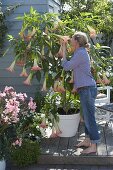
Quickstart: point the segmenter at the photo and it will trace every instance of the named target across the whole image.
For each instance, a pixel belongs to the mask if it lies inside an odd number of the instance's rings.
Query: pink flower
[[[50,137],[54,138],[57,137],[62,133],[60,129],[59,130],[59,126],[56,120],[55,120],[53,115],[49,115],[51,116],[50,119],[55,121],[53,121],[52,133],[51,133]]]
[[[60,129],[59,130],[58,122],[57,124],[56,120],[54,120],[54,125],[56,132],[56,136],[58,136],[62,133]]]
[[[51,133],[50,138],[55,138],[59,136],[56,134],[56,130],[54,126],[52,128],[52,135]]]
[[[93,38],[97,37],[96,36],[96,30],[90,26],[89,25],[87,26],[90,33],[90,37]]]
[[[31,70],[36,71],[40,71],[41,70],[41,66],[40,68],[37,63],[37,59],[35,57],[34,61],[34,64],[32,68],[31,69]]]
[[[70,37],[68,36],[61,36],[60,39],[61,37],[61,42],[60,42],[62,45],[62,39],[66,44],[68,41],[69,39],[70,41]]]
[[[7,85],[4,90],[5,93],[11,93],[9,92],[14,91],[14,88],[10,86],[8,87]]]
[[[73,93],[77,93],[77,91],[74,87],[71,92],[71,93],[75,94]]]
[[[20,146],[22,145],[22,139],[20,139],[22,138],[18,139],[14,142],[13,143],[12,145],[15,146],[17,145]]]
[[[6,93],[5,92],[1,93],[3,92],[0,92],[0,98],[2,98],[6,96]]]
[[[21,60],[17,60],[16,63],[17,66],[24,66],[25,64],[25,62]]]
[[[43,122],[38,126],[42,128],[46,128],[48,126]]]
[[[9,117],[7,116],[3,117],[1,116],[4,120],[5,123],[8,123],[9,121]]]
[[[23,82],[25,85],[31,85],[31,82],[33,74],[31,73],[30,73],[26,80]]]
[[[6,98],[5,102],[6,100],[5,111],[4,109],[3,113],[8,114],[8,113],[12,113],[13,116],[17,115],[19,112],[20,111],[19,106],[20,105],[19,101],[16,101],[16,98],[12,98],[14,99],[12,99],[7,100]]]
[[[66,91],[64,87],[61,85],[59,85],[57,89],[58,92],[63,93]]]
[[[15,59],[10,66],[11,67],[6,68],[8,71],[13,72],[14,71],[15,61]]]
[[[57,92],[64,93],[65,91],[65,89],[62,84],[63,84],[62,81],[55,81],[54,86],[54,88],[53,88],[55,92]]]
[[[42,123],[38,126],[41,128],[47,128],[46,121],[45,115],[42,119]]]
[[[110,79],[109,81],[105,74],[104,72],[103,77],[102,81],[103,83],[104,84],[106,85],[110,83]]]
[[[93,29],[90,33],[90,37],[93,38],[97,37],[96,36],[96,31],[94,30]]]
[[[28,108],[32,110],[34,113],[36,108],[37,107],[35,102],[33,102],[33,98],[31,97],[30,96],[30,100],[28,104]]]
[[[26,93],[18,93],[17,96],[19,99],[19,100],[24,101],[25,101],[25,100],[27,97]]]
[[[54,138],[58,137],[56,134],[56,132],[52,132],[52,135],[51,133],[50,138]]]
[[[52,128],[52,135],[51,133],[50,137],[53,138],[57,137],[56,132],[54,126]]]
[[[40,71],[42,68],[37,65],[38,66],[34,66],[30,69],[33,71]]]
[[[22,77],[28,77],[28,75],[24,66],[22,72],[20,75]]]
[[[96,83],[99,84],[103,84],[103,80],[101,79],[100,75],[97,75],[97,78]]]

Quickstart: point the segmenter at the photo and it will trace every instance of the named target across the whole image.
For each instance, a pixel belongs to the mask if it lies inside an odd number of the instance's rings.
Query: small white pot
[[[80,113],[76,113],[78,114],[66,115],[59,115],[59,127],[62,133],[58,136],[60,137],[71,137],[75,136],[76,132],[77,132],[79,123],[80,121]]]
[[[4,160],[0,160],[0,170],[5,170],[6,168],[6,161]]]

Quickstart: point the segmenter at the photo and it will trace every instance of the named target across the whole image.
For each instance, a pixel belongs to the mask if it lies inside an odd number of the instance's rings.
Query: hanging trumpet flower
[[[10,66],[11,67],[6,68],[8,71],[13,72],[14,70],[15,65],[16,61],[14,60]]]
[[[57,122],[55,121],[57,120],[54,120],[54,124],[56,131],[56,136],[58,136],[62,133],[59,127]]]
[[[54,87],[55,88],[53,88],[55,92],[57,92],[64,93],[65,91],[65,87],[64,89],[63,84],[61,80],[57,80],[56,82],[55,80]]]
[[[53,88],[54,92],[57,92],[58,88],[59,81],[58,80],[54,82],[54,87]]]
[[[106,85],[110,83],[110,81],[107,77],[105,73],[103,73],[102,77],[103,75],[103,77],[102,81],[104,85]]]
[[[71,93],[75,94],[73,93],[77,93],[77,91],[74,87],[71,92]]]
[[[28,75],[25,67],[24,66],[20,75],[22,77],[28,77]]]
[[[66,91],[62,84],[60,83],[57,89],[59,91],[57,92],[64,93]]]
[[[42,121],[40,125],[38,126],[42,128],[47,128],[45,114],[42,119]]]
[[[37,63],[37,59],[35,57],[34,59],[34,63],[32,68],[30,69],[33,71],[40,71],[41,70],[41,66],[40,68]]]
[[[52,135],[51,133],[50,138],[56,138],[57,137],[56,132],[56,130],[54,126],[52,128]]]
[[[103,84],[103,81],[99,74],[97,74],[97,78],[96,83],[99,84]]]
[[[23,83],[26,85],[31,85],[31,81],[33,77],[33,73],[31,72],[27,78]]]
[[[36,32],[36,29],[34,27],[33,30],[29,32],[28,31],[28,35],[25,35],[23,31],[22,31],[19,33],[20,37],[26,41],[27,42],[29,42]]]
[[[97,37],[96,36],[96,30],[90,26],[88,25],[87,27],[90,33],[90,37],[93,38]]]

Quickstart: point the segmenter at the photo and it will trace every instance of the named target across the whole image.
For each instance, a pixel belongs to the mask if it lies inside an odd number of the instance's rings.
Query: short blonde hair
[[[81,32],[76,32],[73,36],[74,39],[78,41],[80,47],[84,47],[87,48],[89,47],[88,38],[86,34],[87,33]]]

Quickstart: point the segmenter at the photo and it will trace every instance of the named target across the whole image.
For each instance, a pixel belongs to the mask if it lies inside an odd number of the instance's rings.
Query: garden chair
[[[110,106],[111,108],[110,99],[110,90],[113,88],[110,86],[102,86],[104,87],[99,87],[97,88],[98,92],[98,93],[95,103],[96,109],[95,116],[97,121],[103,122],[103,121],[107,123],[108,124],[112,118],[113,121],[113,118],[110,117],[113,115],[113,112],[110,111],[108,107]],[[106,91],[106,93],[100,93],[100,91]]]
[[[104,87],[99,87],[97,88],[98,92],[101,91],[106,91],[106,95],[105,93],[98,93],[97,96],[95,103],[96,106],[101,106],[107,104],[111,103],[110,102],[110,90],[113,88],[110,86],[102,86]]]

